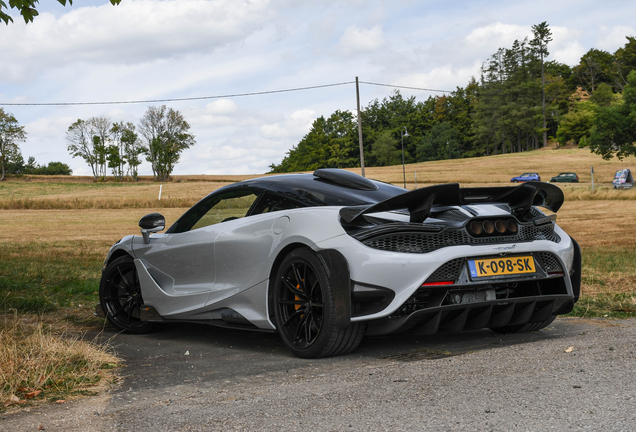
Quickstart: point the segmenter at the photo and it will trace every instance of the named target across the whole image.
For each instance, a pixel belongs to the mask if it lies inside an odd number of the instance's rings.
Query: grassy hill
[[[548,148],[535,151],[485,157],[438,161],[409,164],[405,165],[407,188],[413,188],[416,172],[418,185],[452,182],[458,182],[464,186],[472,186],[484,184],[509,184],[511,178],[526,172],[538,172],[544,182],[562,172],[576,172],[582,184],[590,185],[591,179],[590,167],[594,165],[594,177],[595,185],[611,185],[616,170],[627,168],[636,169],[636,157],[631,157],[622,161],[616,160],[604,161],[600,156],[593,154],[587,149],[561,149]],[[400,185],[403,181],[402,165],[388,167],[373,167],[364,169],[366,176],[372,178]],[[360,169],[350,171],[360,173]]]

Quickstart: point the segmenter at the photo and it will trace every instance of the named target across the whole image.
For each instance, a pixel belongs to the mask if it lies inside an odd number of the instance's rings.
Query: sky
[[[68,164],[76,175],[91,175],[90,167],[80,158],[72,158],[67,150],[66,131],[75,120],[98,116],[137,124],[149,106],[164,104],[183,113],[197,144],[184,152],[173,174],[256,174],[265,173],[307,134],[314,120],[338,110],[356,110],[356,81],[451,91],[466,85],[472,76],[478,77],[481,65],[500,47],[509,48],[515,39],[531,38],[531,26],[546,21],[553,33],[549,58],[574,66],[591,47],[613,52],[627,43],[625,36],[636,36],[636,1],[520,0],[516,1],[318,0],[122,0],[118,7],[105,0],[76,0],[72,6],[63,7],[55,0],[40,0],[38,17],[28,25],[11,9],[14,23],[0,25],[0,106],[16,117],[29,135],[20,145],[25,162],[32,155],[40,165],[56,160]],[[392,95],[393,88],[360,83],[360,107]],[[152,103],[49,106],[7,105],[44,103],[140,101],[205,97],[209,99]],[[401,89],[401,95],[422,101],[441,92]],[[236,97],[222,96],[339,84],[348,84],[306,90]],[[152,174],[149,162],[140,165],[140,175]]]

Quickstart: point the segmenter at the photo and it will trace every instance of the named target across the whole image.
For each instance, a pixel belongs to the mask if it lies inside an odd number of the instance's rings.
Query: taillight
[[[440,281],[436,282],[430,282],[424,283],[420,286],[426,287],[424,286],[436,286],[453,285],[454,283],[454,281]]]

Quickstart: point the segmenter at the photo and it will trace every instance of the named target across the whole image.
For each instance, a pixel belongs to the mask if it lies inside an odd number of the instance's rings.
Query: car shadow
[[[106,328],[99,334],[93,336],[98,343],[107,343],[124,362],[121,372],[125,380],[120,391],[154,389],[192,383],[230,382],[237,379],[261,378],[267,374],[307,368],[327,368],[344,364],[350,365],[402,361],[422,361],[515,345],[568,336],[590,330],[585,323],[557,319],[552,325],[540,331],[521,334],[498,334],[487,329],[454,333],[440,333],[432,335],[420,335],[402,334],[378,337],[366,337],[355,351],[347,355],[321,359],[301,359],[292,355],[285,347],[277,334],[245,331],[188,323],[163,325],[154,333],[138,335],[118,333],[112,328]]]

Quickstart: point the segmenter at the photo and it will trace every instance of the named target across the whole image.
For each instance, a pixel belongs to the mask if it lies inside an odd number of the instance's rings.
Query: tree
[[[111,121],[106,117],[91,117],[87,121],[79,119],[70,126],[66,134],[66,138],[68,145],[67,149],[73,157],[82,157],[90,166],[95,179],[106,176],[107,143],[110,141],[110,135]]]
[[[551,34],[548,24],[545,21],[537,25],[533,25],[532,28],[534,39],[530,41],[530,44],[533,48],[535,53],[540,59],[541,70],[542,104],[543,130],[543,147],[547,146],[546,108],[545,97],[545,81],[544,60],[550,54],[547,48],[548,43],[552,41]]]
[[[139,127],[140,132],[144,139],[148,148],[147,159],[151,163],[155,180],[163,182],[168,180],[175,166],[179,161],[181,153],[195,144],[195,136],[188,133],[190,126],[180,112],[162,105],[161,107],[149,107],[140,122]]]
[[[138,167],[141,163],[140,155],[148,152],[147,148],[143,146],[138,136],[135,132],[135,126],[129,122],[124,125],[122,121],[120,124],[120,140],[123,145],[123,152],[125,161],[128,165],[127,174],[131,179],[131,180],[136,182],[138,179]]]
[[[138,136],[135,132],[135,125],[129,122],[127,123],[122,122],[113,124],[110,130],[112,144],[108,148],[108,153],[107,157],[108,165],[116,179],[123,180],[124,175],[128,175],[132,181],[138,181],[138,166],[141,164],[140,155],[148,151],[141,143]]]
[[[26,165],[25,165],[23,157],[20,151],[7,158],[7,161],[5,163],[5,172],[8,174],[21,174],[25,172]]]
[[[110,119],[104,115],[100,117],[93,117],[89,119],[89,123],[92,129],[94,148],[97,159],[99,170],[99,176],[103,178],[107,173],[107,166],[109,150],[111,139],[111,133],[112,123]]]
[[[576,103],[562,118],[556,136],[556,138],[560,145],[565,145],[569,140],[573,140],[575,144],[579,144],[582,139],[590,136],[590,132],[594,124],[596,116],[595,107],[593,103],[587,100]]]
[[[591,96],[589,100],[598,106],[609,106],[615,100],[615,96],[612,90],[612,86],[606,83],[600,83],[597,87],[593,94]]]
[[[68,165],[64,163],[60,162],[49,162],[47,166],[39,166],[32,174],[51,175],[71,175],[72,171]]]
[[[609,106],[600,107],[592,131],[590,141],[590,148],[592,152],[601,155],[605,161],[617,156],[619,160],[631,155],[636,157],[636,70],[632,70],[627,78],[627,83],[624,88],[622,100]]]
[[[291,149],[279,165],[270,165],[271,172],[279,173],[286,172],[308,171],[326,167],[335,168],[345,168],[359,166],[359,145],[356,122],[350,112],[337,110],[327,119],[322,116],[314,121],[308,134],[303,137],[299,144]]]
[[[386,166],[395,165],[401,162],[401,150],[397,148],[400,143],[397,139],[394,138],[392,132],[387,129],[379,134],[373,145],[371,153],[375,161],[376,166]]]
[[[627,83],[627,77],[632,70],[636,70],[636,37],[626,36],[628,41],[624,47],[618,49],[614,54],[614,60],[615,88],[622,90]]]
[[[16,118],[11,114],[5,112],[3,108],[0,108],[0,160],[1,172],[0,181],[4,180],[5,176],[5,164],[10,161],[15,159],[20,152],[17,142],[26,140],[26,133],[23,126],[20,126]]]
[[[443,122],[435,125],[423,138],[417,147],[418,161],[428,161],[441,160],[461,157],[461,145],[458,138],[460,134],[458,130],[449,122]]]
[[[34,17],[39,15],[38,11],[35,9],[35,5],[39,0],[9,0],[9,7],[12,9],[18,9],[26,24],[33,21]],[[0,0],[0,21],[4,21],[7,26],[9,21],[13,22],[13,18],[4,12],[2,11],[8,7],[4,1],[5,0]],[[72,5],[72,0],[56,0],[65,7],[67,4]],[[110,0],[111,5],[118,5],[122,0]]]
[[[601,83],[612,83],[612,78],[611,73],[613,60],[613,56],[609,53],[605,51],[593,48],[581,57],[579,65],[575,66],[573,70],[573,74],[576,80],[578,85],[591,94],[596,90],[597,86]]]

